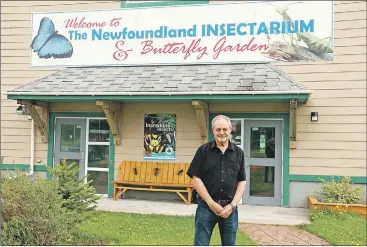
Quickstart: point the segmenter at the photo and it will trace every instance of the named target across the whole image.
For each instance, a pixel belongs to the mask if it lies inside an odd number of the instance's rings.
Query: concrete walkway
[[[322,239],[310,233],[292,226],[278,226],[266,225],[252,224],[240,223],[239,230],[244,232],[248,236],[255,241],[260,245],[265,245],[267,246],[272,245],[283,246],[287,245],[296,246],[308,246],[312,245],[321,246],[330,245],[329,243]]]
[[[114,201],[113,199],[104,197],[100,199],[99,204],[97,209],[100,210],[115,212],[122,212],[144,214],[156,214],[171,215],[190,216],[194,216],[197,206],[197,204],[186,205],[183,201],[159,201],[145,200],[125,199],[121,199]],[[300,208],[288,208],[263,206],[238,205],[239,213],[239,222],[242,223],[265,224],[294,225],[309,223],[308,210]]]

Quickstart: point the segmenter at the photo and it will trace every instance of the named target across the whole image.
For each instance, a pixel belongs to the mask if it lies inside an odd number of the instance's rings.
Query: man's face
[[[217,141],[221,143],[227,142],[228,139],[231,131],[230,127],[226,119],[222,118],[218,118],[214,123],[213,128],[213,133],[216,140]]]

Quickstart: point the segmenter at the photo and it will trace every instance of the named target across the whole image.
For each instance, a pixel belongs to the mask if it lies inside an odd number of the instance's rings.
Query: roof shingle
[[[213,93],[227,91],[268,91],[281,92],[288,91],[306,93],[306,88],[295,81],[280,70],[269,64],[226,64],[224,65],[192,65],[134,67],[97,67],[75,68],[66,68],[50,75],[14,89],[8,92],[8,94],[25,92],[37,94],[38,92],[54,94],[58,92],[97,92],[101,93],[106,92],[132,92],[164,92],[209,91]]]

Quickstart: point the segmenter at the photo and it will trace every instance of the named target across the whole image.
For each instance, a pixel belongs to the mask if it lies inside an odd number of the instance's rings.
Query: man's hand
[[[208,204],[209,208],[218,216],[220,216],[220,215],[223,211],[224,210],[222,206],[214,201],[212,201],[212,202]]]
[[[233,211],[231,204],[227,204],[229,205],[226,205],[221,213],[222,214],[219,214],[220,217],[225,218],[225,219],[229,217]]]

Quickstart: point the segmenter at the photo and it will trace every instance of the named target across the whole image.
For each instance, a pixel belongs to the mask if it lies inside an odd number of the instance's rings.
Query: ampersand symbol
[[[113,55],[113,56],[115,60],[123,61],[127,59],[129,54],[127,53],[133,50],[132,49],[124,50],[123,45],[124,47],[125,43],[124,41],[119,41],[117,42],[116,42],[115,46],[117,49],[116,53],[115,51]]]

